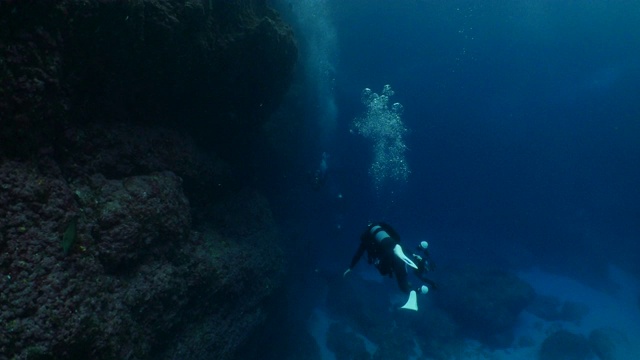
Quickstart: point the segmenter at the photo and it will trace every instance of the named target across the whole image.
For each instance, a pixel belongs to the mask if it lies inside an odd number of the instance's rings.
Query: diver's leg
[[[406,270],[406,266],[404,262],[396,258],[394,262],[394,268],[397,281],[400,288],[404,293],[408,293],[409,296],[406,302],[401,308],[416,311],[418,310],[417,296],[416,291],[411,289],[411,286],[408,281],[408,275]]]
[[[405,263],[399,259],[394,257],[393,262],[393,270],[397,280],[399,288],[405,293],[409,293],[411,290],[411,286],[409,283]]]
[[[423,281],[428,284],[431,288],[436,289],[438,288],[435,282],[429,279],[425,278],[424,277]]]
[[[410,284],[408,280],[408,275],[406,270],[406,266],[405,262],[401,260],[394,256],[394,272],[400,288],[403,292],[409,294],[407,301],[401,308],[411,310],[418,311],[417,294],[416,290],[412,290]],[[426,286],[422,286],[419,291],[423,294],[425,294],[428,292],[428,288]]]
[[[429,279],[423,274],[416,274],[420,279],[431,287],[431,288],[436,289],[437,289],[437,286],[435,282]]]

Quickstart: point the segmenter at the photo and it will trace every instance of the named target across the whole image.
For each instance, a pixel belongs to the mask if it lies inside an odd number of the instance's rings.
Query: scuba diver
[[[438,289],[436,283],[425,276],[426,273],[435,270],[435,263],[431,260],[429,252],[427,249],[429,245],[427,241],[421,241],[417,248],[418,251],[422,252],[422,255],[416,254],[412,254],[412,256],[415,260],[416,266],[417,264],[417,269],[414,269],[414,274],[420,279],[434,289]]]
[[[429,290],[427,286],[423,285],[417,289],[411,289],[406,268],[407,265],[419,271],[419,267],[410,259],[405,255],[399,243],[400,238],[397,232],[389,225],[383,222],[377,222],[369,224],[361,236],[361,241],[348,269],[344,272],[343,276],[345,276],[355,267],[366,250],[369,264],[373,264],[383,276],[396,277],[399,288],[405,293],[409,294],[408,301],[400,308],[418,311],[417,298],[417,293],[426,294]]]

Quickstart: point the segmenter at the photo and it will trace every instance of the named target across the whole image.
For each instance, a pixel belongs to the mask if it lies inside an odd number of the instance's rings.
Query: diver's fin
[[[417,265],[404,254],[402,249],[400,245],[398,244],[397,243],[393,250],[395,255],[402,260],[408,265],[416,269],[418,269]]]
[[[417,298],[416,291],[412,290],[406,303],[400,308],[405,309],[416,311],[418,310]]]

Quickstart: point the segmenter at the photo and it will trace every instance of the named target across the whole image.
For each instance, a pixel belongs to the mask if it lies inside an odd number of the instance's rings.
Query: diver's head
[[[421,241],[420,244],[420,248],[423,248],[421,249],[426,250],[428,247],[428,242],[426,241]]]

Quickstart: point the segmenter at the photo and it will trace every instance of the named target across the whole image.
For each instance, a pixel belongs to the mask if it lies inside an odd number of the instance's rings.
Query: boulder
[[[577,334],[564,330],[559,330],[547,337],[543,342],[540,349],[539,356],[539,360],[587,360],[592,354],[588,340],[582,335]]]
[[[467,268],[442,271],[439,290],[433,293],[438,306],[446,311],[457,324],[461,331],[491,346],[506,347],[510,345],[513,339],[512,331],[520,312],[528,306],[535,296],[533,288],[513,274],[504,271],[475,268]]]
[[[591,332],[588,339],[591,347],[600,360],[617,360],[636,359],[640,358],[640,354],[638,351],[638,346],[633,344],[623,332],[613,328],[599,328]]]

